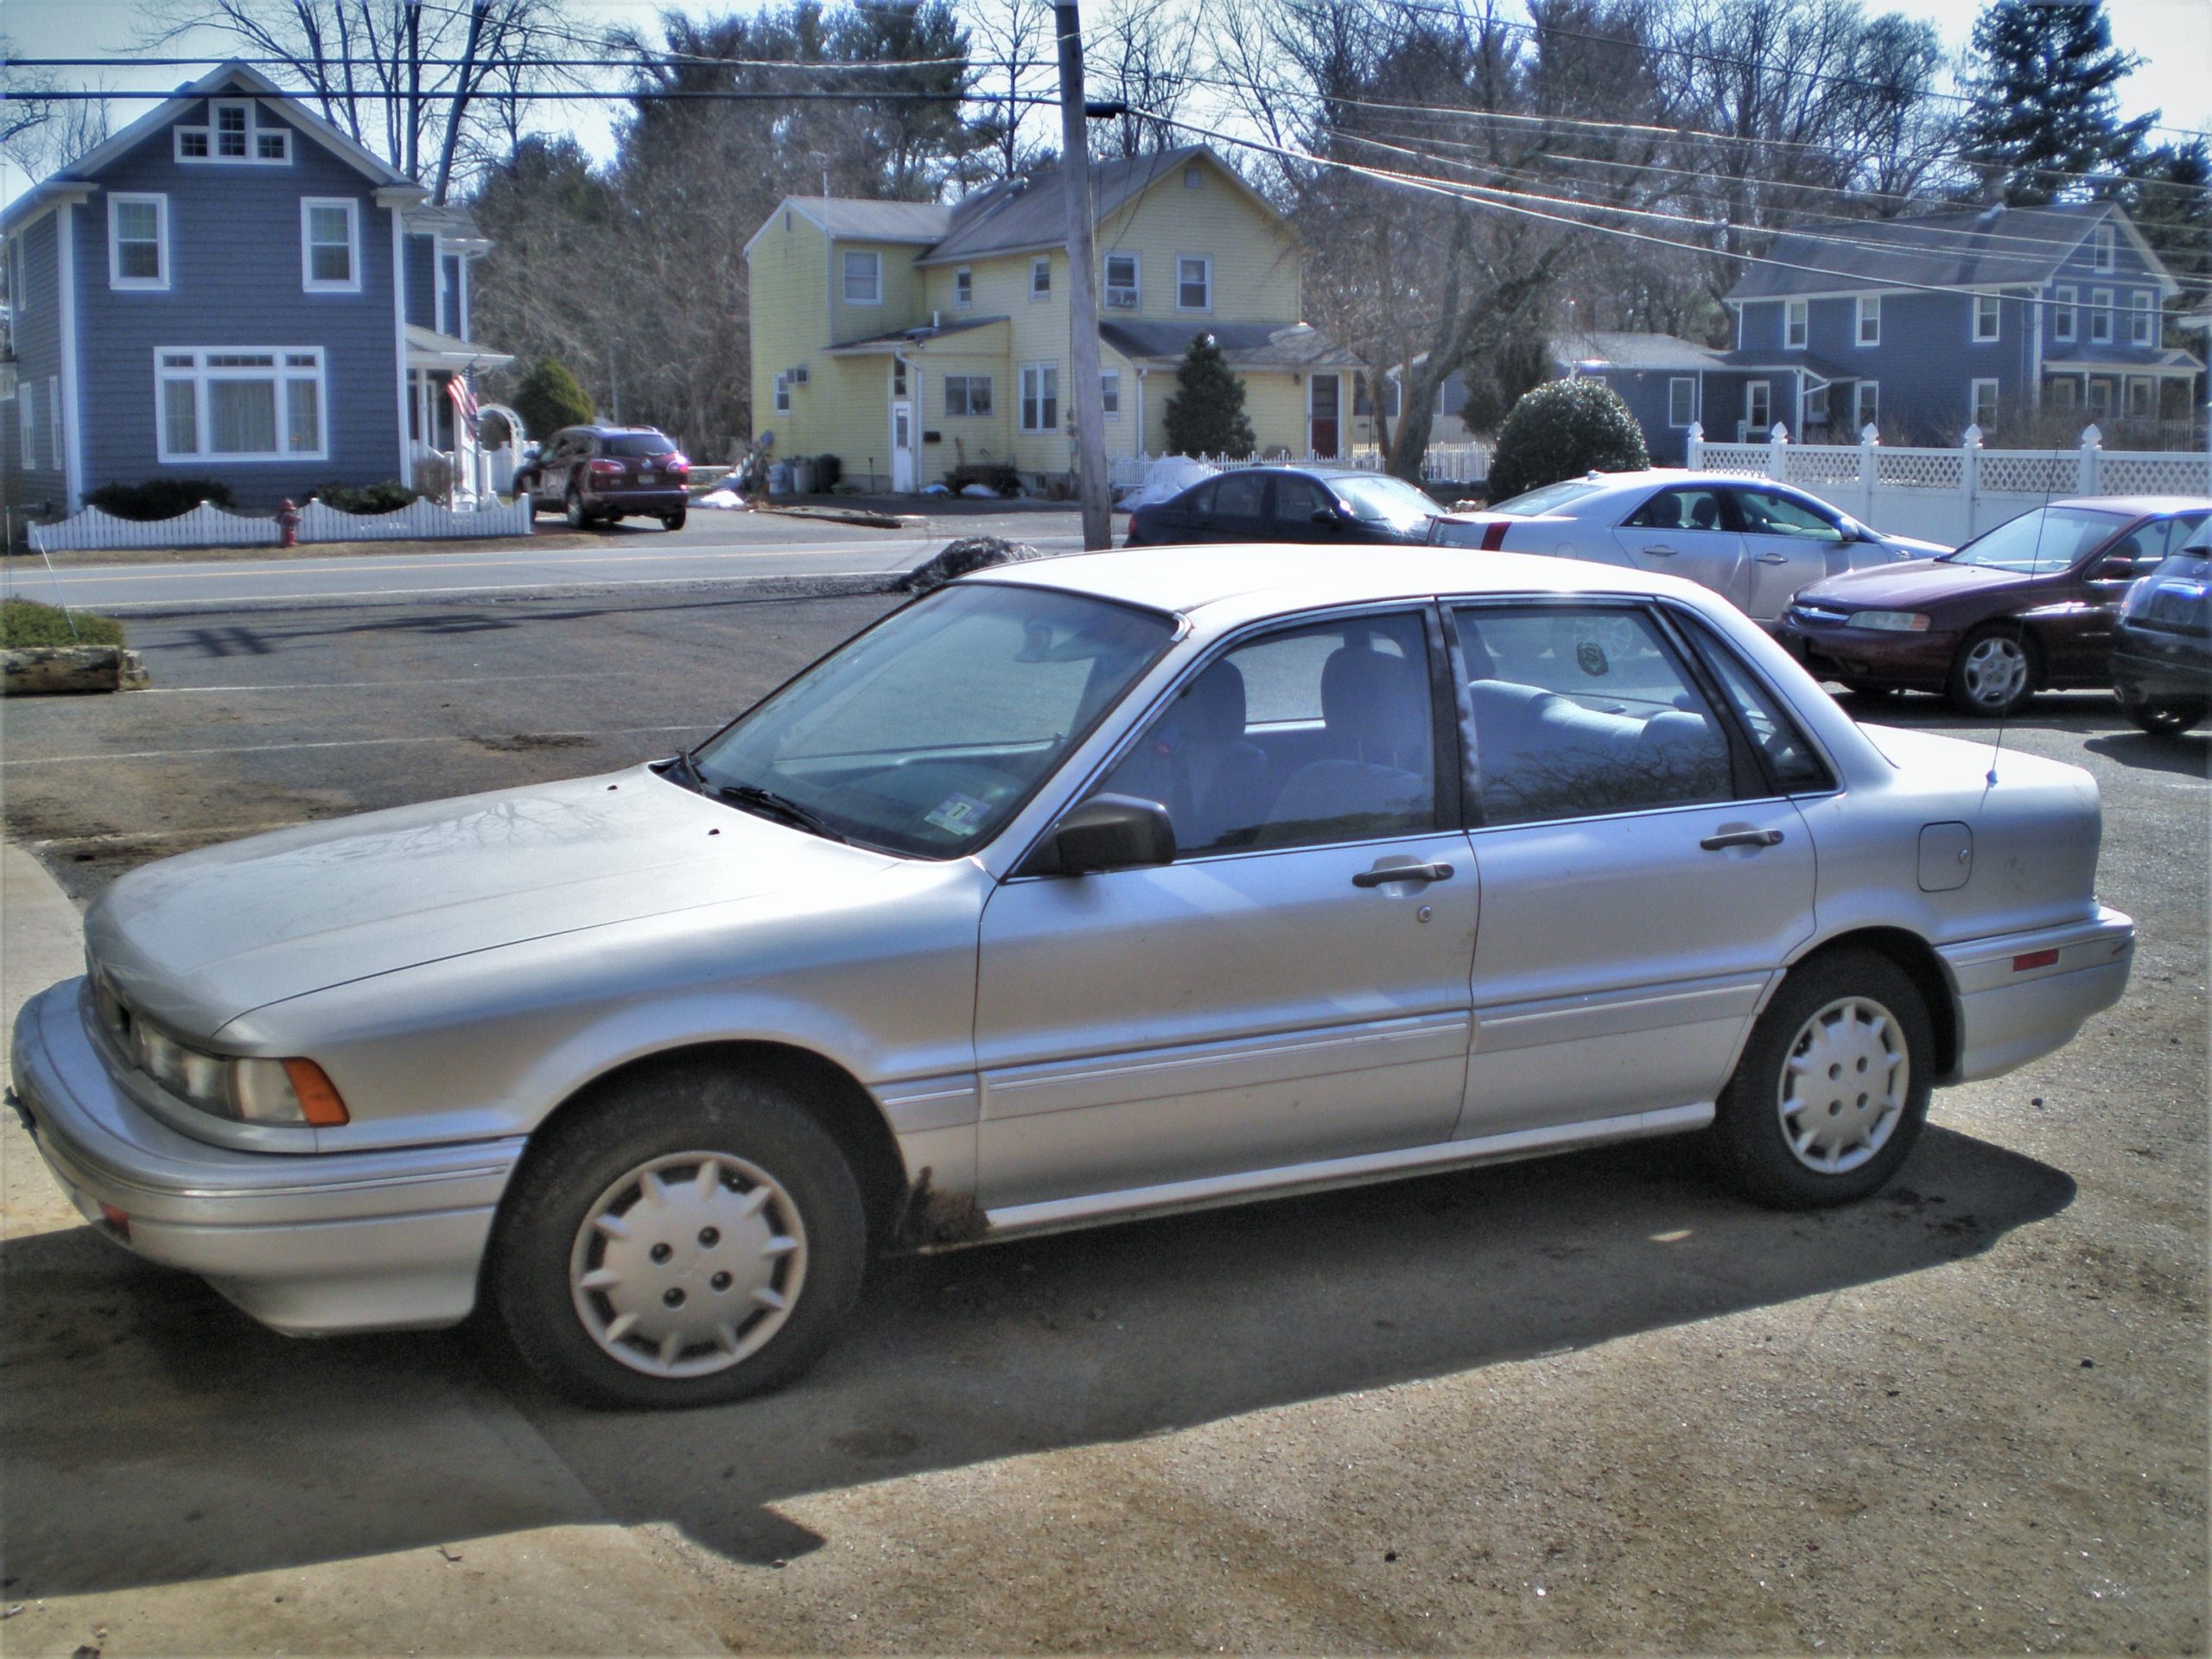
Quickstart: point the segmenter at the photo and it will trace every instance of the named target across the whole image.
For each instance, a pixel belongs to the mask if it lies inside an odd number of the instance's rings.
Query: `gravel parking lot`
[[[2063,1052],[2008,1078],[1939,1093],[1932,1128],[1892,1188],[1862,1207],[1808,1217],[1752,1211],[1707,1180],[1689,1147],[1657,1144],[882,1266],[851,1332],[808,1380],[776,1398],[681,1416],[582,1414],[484,1364],[465,1333],[293,1344],[255,1327],[196,1282],[138,1263],[72,1224],[10,1122],[0,1399],[9,1651],[388,1649],[414,1580],[457,1611],[411,1647],[489,1651],[725,1646],[767,1650],[1258,1649],[2202,1651],[2206,1637],[2208,741],[2142,738],[2105,696],[2041,698],[2004,743],[2089,767],[2107,807],[2101,897],[2138,918],[2141,940],[2130,995]],[[280,823],[615,766],[687,743],[887,607],[881,599],[741,603],[695,594],[654,602],[550,601],[182,618],[135,625],[155,691],[6,706],[5,823],[80,899],[144,859]],[[594,1573],[549,1573],[502,1540],[610,1523],[626,1541]],[[1956,729],[1929,699],[1862,708],[1862,717]],[[663,1622],[610,1625],[611,1598]],[[342,1569],[388,1562],[373,1596]]]

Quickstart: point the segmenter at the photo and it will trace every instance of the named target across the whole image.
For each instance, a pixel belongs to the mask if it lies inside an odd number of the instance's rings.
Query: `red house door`
[[[1332,459],[1340,455],[1340,376],[1318,373],[1309,377],[1309,454],[1316,458]]]

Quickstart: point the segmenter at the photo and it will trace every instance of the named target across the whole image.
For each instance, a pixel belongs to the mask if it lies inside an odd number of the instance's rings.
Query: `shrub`
[[[219,480],[201,478],[161,478],[134,485],[110,484],[85,493],[84,503],[118,518],[141,522],[160,521],[189,512],[205,502],[229,510],[235,503],[230,486]]]
[[[1166,436],[1170,452],[1190,455],[1250,456],[1255,447],[1255,435],[1246,412],[1244,384],[1230,368],[1214,334],[1206,332],[1195,336],[1177,371],[1177,389],[1165,410]]]
[[[830,493],[836,490],[842,475],[842,457],[836,454],[824,453],[814,457],[815,474],[815,489],[817,493]]]
[[[336,480],[316,486],[312,493],[314,498],[330,508],[355,514],[373,515],[400,511],[417,499],[416,492],[394,479],[366,486],[351,486]]]
[[[1491,461],[1487,487],[1493,503],[1591,471],[1633,471],[1649,466],[1649,454],[1641,429],[1620,396],[1601,379],[1581,378],[1539,385],[1519,397],[1504,420]]]
[[[590,422],[594,415],[592,402],[569,369],[556,358],[543,359],[524,378],[512,400],[512,405],[527,427],[529,436],[542,442],[558,429]]]
[[[81,645],[123,645],[124,638],[122,625],[112,619],[86,611],[66,612],[59,607],[24,599],[10,598],[0,602],[0,648]]]
[[[981,483],[1002,496],[1012,497],[1020,494],[1021,486],[1018,470],[1011,463],[975,462],[961,464],[946,474],[946,483],[955,495],[960,494],[968,485]]]

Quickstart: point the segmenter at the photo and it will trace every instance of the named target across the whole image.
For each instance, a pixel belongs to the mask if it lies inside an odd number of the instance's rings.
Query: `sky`
[[[2121,87],[2122,110],[2128,117],[2161,109],[2163,124],[2190,132],[2212,131],[2212,0],[2106,0],[2116,44],[2145,60]],[[4,0],[0,25],[21,58],[100,58],[101,68],[56,73],[79,75],[83,84],[118,91],[168,91],[205,70],[153,67],[132,62],[145,0]],[[539,124],[550,130],[569,130],[601,160],[612,157],[617,102],[544,106]],[[1869,13],[1899,8],[1936,23],[1953,52],[1964,49],[1982,0],[1910,0],[1902,6],[1866,0]],[[657,13],[677,0],[571,0],[578,16],[602,26],[649,26]],[[0,160],[0,205],[35,182],[10,163]],[[118,99],[111,105],[111,123],[118,130],[153,106],[151,100]],[[681,6],[702,14],[751,10],[743,0]],[[222,50],[219,38],[209,36],[169,55]]]

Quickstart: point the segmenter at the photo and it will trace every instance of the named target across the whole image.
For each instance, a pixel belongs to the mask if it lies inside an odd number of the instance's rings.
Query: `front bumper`
[[[2078,922],[1938,947],[1936,951],[1955,994],[1960,1020],[1958,1060],[1945,1082],[1966,1082],[2001,1075],[2066,1045],[2090,1015],[2115,1005],[2125,991],[2132,963],[2135,930],[2130,917],[2101,906],[2093,917]]]
[[[1817,677],[1848,683],[1916,690],[1941,690],[1946,685],[1957,641],[1955,633],[1933,631],[1916,633],[1867,629],[1845,625],[1809,629],[1784,616],[1777,635],[1786,649]]]
[[[86,982],[80,977],[55,985],[26,1002],[16,1023],[12,1057],[13,1103],[62,1190],[90,1223],[146,1259],[198,1274],[256,1319],[290,1335],[450,1325],[469,1314],[496,1205],[524,1146],[522,1139],[327,1155],[250,1153],[200,1141],[172,1129],[138,1107],[110,1077],[87,1028]],[[128,1218],[127,1230],[109,1218],[109,1208]]]

